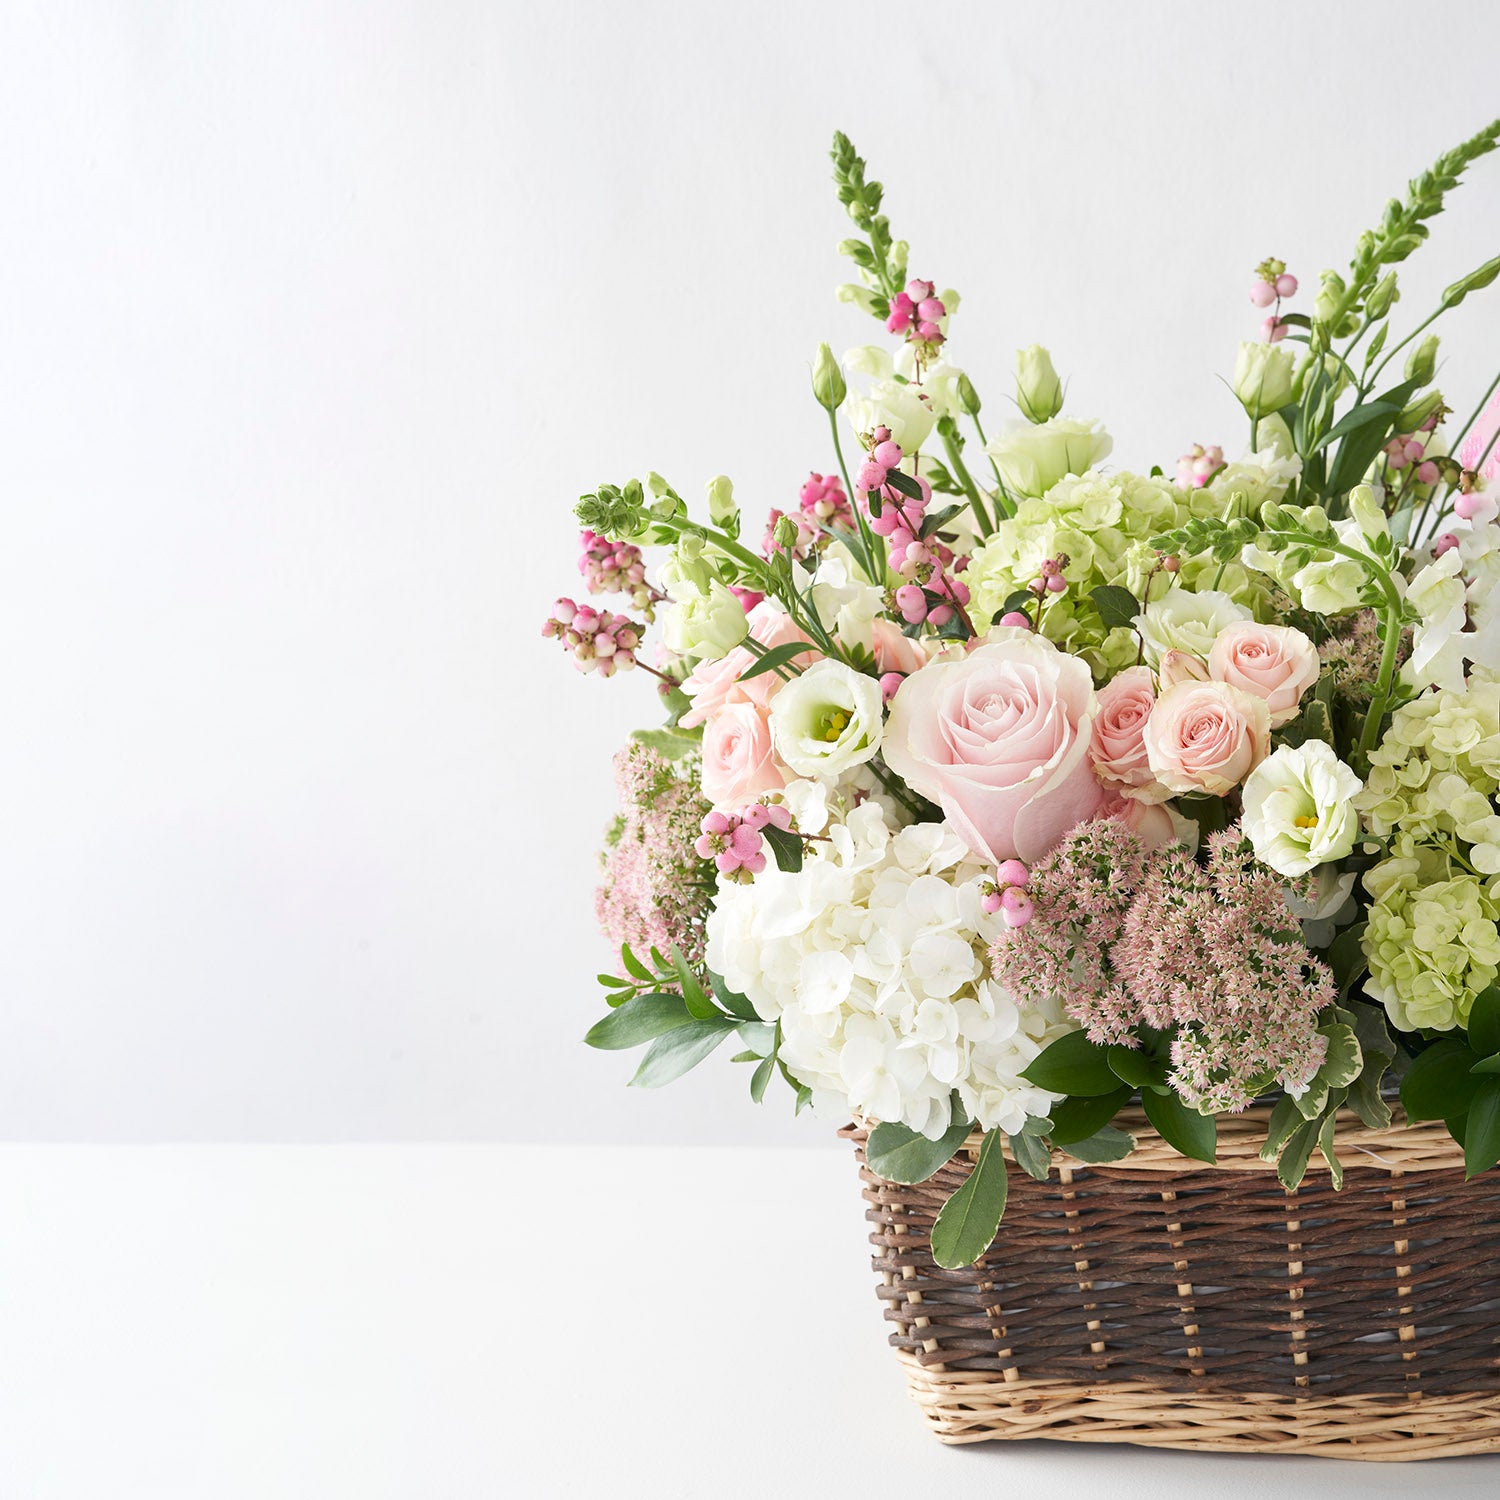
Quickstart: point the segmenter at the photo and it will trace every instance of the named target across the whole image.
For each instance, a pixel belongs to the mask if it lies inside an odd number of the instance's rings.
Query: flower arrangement
[[[1158,1135],[1184,1155],[1213,1162],[1218,1118],[1263,1102],[1266,1159],[1292,1188],[1318,1150],[1341,1180],[1333,1143],[1341,1109],[1388,1127],[1395,1081],[1408,1119],[1446,1121],[1473,1176],[1500,1162],[1500,376],[1459,421],[1437,385],[1437,320],[1500,276],[1500,256],[1452,284],[1431,314],[1398,334],[1399,271],[1466,168],[1500,143],[1500,120],[1443,157],[1361,237],[1347,272],[1325,271],[1310,304],[1281,260],[1262,261],[1249,292],[1265,321],[1237,352],[1231,384],[1249,431],[1242,458],[1202,443],[1148,475],[1112,470],[1103,427],[1064,415],[1064,387],[1045,348],[1015,356],[1015,418],[987,434],[974,380],[952,361],[957,294],[913,275],[854,146],[834,137],[834,180],[855,232],[838,247],[856,271],[839,296],[875,317],[895,345],[817,352],[811,393],[830,423],[828,455],[764,526],[745,527],[730,479],[714,478],[697,512],[660,475],[599,488],[578,502],[585,592],[616,597],[618,612],[561,598],[544,626],[585,672],[647,671],[658,680],[665,725],[639,732],[615,760],[623,811],[609,838],[597,913],[620,958],[591,1045],[647,1048],[633,1082],[665,1084],[733,1038],[757,1102],[778,1079],[796,1100],[870,1122],[869,1165],[897,1183],[927,1180],[978,1130],[978,1163],[936,1218],[931,1249],[942,1266],[968,1265],[993,1241],[1006,1201],[1005,1154],[1044,1180],[1056,1150],[1090,1163],[1120,1160],[1135,1144],[1115,1116],[1137,1097]]]

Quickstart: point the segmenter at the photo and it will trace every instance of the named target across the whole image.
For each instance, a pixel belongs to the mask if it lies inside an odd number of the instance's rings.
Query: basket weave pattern
[[[935,1177],[914,1187],[889,1183],[864,1165],[862,1127],[842,1132],[857,1144],[884,1310],[916,1400],[943,1441],[1044,1437],[1225,1450],[1292,1451],[1361,1458],[1398,1459],[1500,1450],[1500,1173],[1464,1183],[1461,1153],[1441,1124],[1370,1132],[1351,1117],[1337,1139],[1345,1185],[1336,1192],[1320,1157],[1296,1192],[1287,1193],[1258,1155],[1265,1119],[1253,1113],[1220,1121],[1219,1161],[1213,1168],[1179,1157],[1137,1115],[1120,1121],[1138,1137],[1138,1151],[1108,1167],[1056,1162],[1049,1182],[1039,1184],[1011,1163],[1009,1200],[998,1240],[974,1268],[945,1271],[932,1260],[927,1236],[940,1205],[972,1168],[978,1135]]]

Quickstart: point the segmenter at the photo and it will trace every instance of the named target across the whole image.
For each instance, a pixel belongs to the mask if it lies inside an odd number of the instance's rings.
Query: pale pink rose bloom
[[[1156,700],[1153,674],[1147,666],[1136,666],[1118,674],[1098,694],[1098,712],[1093,724],[1089,754],[1097,776],[1106,786],[1124,790],[1146,786],[1154,781],[1144,743],[1144,728]]]
[[[1308,636],[1295,628],[1244,621],[1230,625],[1218,634],[1209,653],[1208,664],[1211,677],[1264,699],[1269,710],[1271,728],[1281,727],[1296,716],[1302,695],[1316,683],[1322,666],[1318,653]]]
[[[682,691],[694,701],[679,721],[684,729],[706,724],[730,704],[751,702],[765,709],[786,680],[774,671],[764,672],[742,684],[740,677],[754,664],[755,656],[743,646],[738,646],[718,660],[700,662],[683,682]],[[767,649],[806,638],[787,613],[768,601],[761,601],[747,614],[748,635]],[[806,666],[816,655],[812,650],[793,659],[798,666]]]
[[[1015,857],[1029,863],[1046,855],[1070,829],[1093,815],[1104,797],[1087,756],[1096,705],[1090,672],[1081,659],[1064,654],[1044,638],[1007,629],[961,658],[937,660],[905,680],[893,700],[882,749],[888,766],[912,788],[939,805],[952,828],[975,852],[993,864]]]
[[[1212,681],[1178,683],[1161,695],[1147,723],[1145,737],[1149,763],[1158,783],[1172,794],[1201,793],[1224,796],[1238,786],[1267,755],[1270,747],[1270,713],[1264,700],[1227,684]]]
[[[1139,837],[1147,849],[1157,850],[1175,843],[1187,843],[1187,829],[1196,829],[1196,825],[1177,816],[1166,805],[1123,796],[1110,796],[1099,809],[1099,817],[1115,817]]]
[[[892,671],[910,675],[926,665],[929,659],[929,650],[925,642],[907,637],[895,623],[888,619],[878,618],[872,622],[872,646],[878,670],[881,674]]]
[[[1173,648],[1164,653],[1158,664],[1158,678],[1162,690],[1186,681],[1208,681],[1211,675],[1207,665],[1203,660],[1187,652]]]
[[[774,756],[768,715],[757,703],[743,702],[728,704],[714,715],[703,736],[701,781],[704,797],[718,809],[739,809],[767,793],[783,789],[787,779]]]

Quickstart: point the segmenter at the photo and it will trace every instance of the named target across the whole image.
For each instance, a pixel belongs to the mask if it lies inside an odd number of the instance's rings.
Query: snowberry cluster
[[[999,864],[996,881],[985,881],[981,893],[981,906],[987,914],[1001,913],[1007,925],[1013,928],[1025,926],[1034,916],[1034,905],[1024,889],[1030,878],[1027,866],[1017,859],[1009,859]]]
[[[892,334],[906,334],[909,340],[935,347],[945,341],[938,322],[946,315],[946,306],[935,294],[933,282],[914,279],[891,302],[886,327]]]
[[[596,672],[605,677],[637,666],[635,651],[641,642],[644,626],[624,616],[579,605],[569,598],[560,598],[554,605],[552,615],[545,621],[542,633],[545,638],[557,638],[572,655],[578,671]]]
[[[792,555],[800,560],[827,538],[827,532],[821,528],[848,529],[853,527],[854,521],[849,499],[838,476],[812,473],[802,486],[799,496],[799,511],[789,518],[798,530],[791,548]],[[763,555],[768,557],[784,549],[776,537],[777,523],[784,514],[778,509],[771,509],[762,546]]]
[[[1413,435],[1394,437],[1385,447],[1387,466],[1394,471],[1401,471],[1416,464],[1414,476],[1419,483],[1430,485],[1436,483],[1440,476],[1439,466],[1433,461],[1425,458],[1425,444]]]
[[[645,567],[641,549],[633,544],[613,542],[587,528],[580,533],[579,571],[590,594],[623,593],[629,595],[635,607],[649,611],[655,595],[645,579]]]
[[[891,438],[888,428],[881,426],[870,435],[870,454],[857,475],[856,488],[869,516],[870,529],[888,540],[890,568],[906,581],[894,589],[894,604],[906,624],[930,623],[940,628],[970,601],[969,589],[958,576],[968,559],[956,559],[953,551],[935,537],[922,537],[923,521],[933,493],[927,481],[917,476],[914,480],[920,492],[917,496],[906,495],[889,482],[889,475],[900,465],[904,451]],[[881,503],[877,514],[871,498],[877,495]]]
[[[1269,257],[1256,268],[1256,278],[1250,290],[1250,299],[1255,306],[1265,308],[1277,304],[1278,312],[1280,300],[1294,296],[1298,289],[1298,279],[1286,271],[1285,262]],[[1262,337],[1269,342],[1278,342],[1286,336],[1288,325],[1273,311],[1262,323]]]
[[[700,836],[693,847],[700,858],[713,860],[721,875],[745,880],[761,872],[767,865],[762,831],[768,824],[784,831],[791,830],[791,813],[786,807],[754,803],[738,814],[712,810],[702,819]]]
[[[1177,469],[1177,485],[1184,490],[1204,487],[1218,470],[1224,466],[1223,449],[1217,445],[1206,447],[1197,443],[1179,459]]]

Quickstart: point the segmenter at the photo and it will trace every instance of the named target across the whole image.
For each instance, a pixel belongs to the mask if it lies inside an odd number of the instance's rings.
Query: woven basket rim
[[[1086,1163],[1069,1155],[1066,1145],[1054,1150],[1089,1171],[1207,1172],[1228,1171],[1276,1173],[1276,1163],[1262,1160],[1260,1154],[1272,1105],[1253,1104],[1240,1114],[1218,1116],[1217,1162],[1209,1163],[1182,1156],[1155,1131],[1139,1105],[1126,1106],[1112,1122],[1135,1137],[1137,1147],[1129,1156],[1106,1164]],[[1389,1171],[1426,1171],[1462,1168],[1465,1154],[1442,1121],[1408,1122],[1398,1102],[1392,1104],[1392,1123],[1383,1129],[1371,1129],[1351,1110],[1339,1110],[1334,1139],[1334,1155],[1343,1167],[1376,1167]],[[984,1134],[976,1126],[960,1149],[966,1154],[976,1156]],[[1311,1173],[1331,1170],[1320,1152],[1315,1151],[1307,1169]],[[856,1125],[863,1131],[873,1129],[877,1121],[856,1116]],[[1015,1160],[1007,1139],[1006,1155]]]

